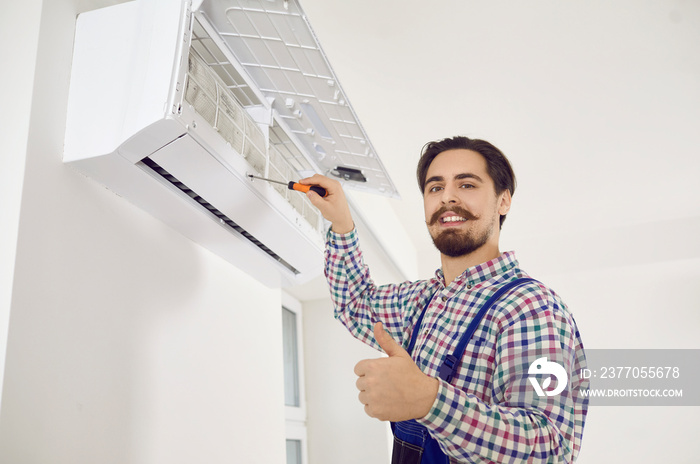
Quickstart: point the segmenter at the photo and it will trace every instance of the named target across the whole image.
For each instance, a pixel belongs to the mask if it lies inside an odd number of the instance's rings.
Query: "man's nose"
[[[443,188],[441,198],[441,203],[444,204],[456,203],[458,200],[455,189],[451,187],[447,186]]]

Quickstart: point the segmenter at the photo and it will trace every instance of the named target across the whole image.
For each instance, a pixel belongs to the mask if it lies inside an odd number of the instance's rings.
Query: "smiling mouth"
[[[458,206],[447,207],[449,206],[444,206],[432,214],[429,221],[425,221],[429,226],[433,226],[437,224],[444,226],[458,226],[470,220],[478,219],[479,218],[465,209]]]
[[[443,218],[440,218],[439,222],[442,224],[452,224],[457,223],[466,222],[467,219],[463,218],[465,217],[456,216],[447,216]]]

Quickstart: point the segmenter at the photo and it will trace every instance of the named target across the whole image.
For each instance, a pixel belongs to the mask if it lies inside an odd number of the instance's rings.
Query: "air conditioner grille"
[[[174,186],[189,197],[215,217],[221,224],[226,226],[238,235],[243,237],[262,251],[296,275],[301,273],[295,267],[286,261],[244,229],[215,207],[151,159],[147,157],[140,162],[149,168],[155,174]]]

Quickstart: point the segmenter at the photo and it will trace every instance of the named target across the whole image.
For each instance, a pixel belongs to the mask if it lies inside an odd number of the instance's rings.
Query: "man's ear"
[[[510,210],[512,198],[510,191],[506,188],[500,195],[498,211],[500,215],[506,215]]]

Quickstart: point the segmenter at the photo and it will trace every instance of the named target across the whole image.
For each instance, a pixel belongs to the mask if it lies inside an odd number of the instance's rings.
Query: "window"
[[[297,323],[297,313],[284,307],[282,308],[283,318],[283,333],[284,355],[284,370],[285,392],[285,406],[290,407],[300,407],[299,378],[298,336]]]
[[[287,464],[303,464],[307,463],[306,442],[306,408],[304,390],[302,331],[302,318],[301,303],[283,292],[282,321],[283,341],[284,381],[284,397],[286,424],[286,442]]]
[[[286,439],[286,460],[287,464],[302,464],[302,441],[295,439]]]

